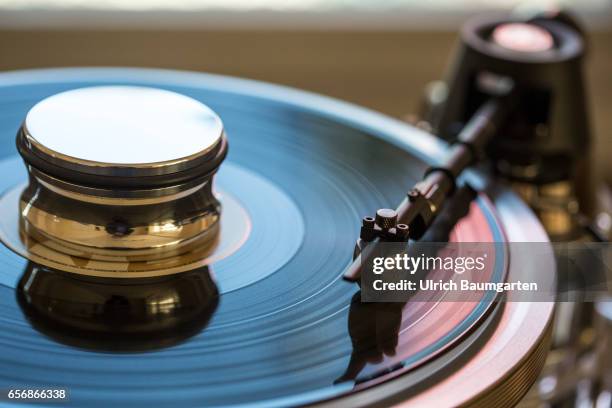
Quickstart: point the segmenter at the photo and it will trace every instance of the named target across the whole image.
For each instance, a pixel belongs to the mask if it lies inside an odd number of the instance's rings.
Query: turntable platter
[[[322,402],[348,396],[354,406],[390,398],[434,398],[417,387],[455,366],[439,387],[454,387],[458,401],[468,401],[485,392],[496,379],[457,386],[460,377],[453,351],[482,358],[462,369],[485,369],[520,334],[526,340],[498,365],[506,364],[499,375],[516,369],[518,362],[544,342],[552,309],[549,304],[497,305],[490,301],[456,303],[409,302],[399,308],[357,305],[359,287],[340,278],[350,260],[361,217],[379,208],[392,207],[402,199],[406,188],[419,180],[428,165],[443,156],[445,145],[423,132],[373,112],[324,97],[262,83],[194,73],[133,69],[61,69],[0,74],[0,161],[3,221],[0,228],[5,246],[0,246],[0,387],[46,387],[52,377],[54,387],[69,389],[70,403],[76,406],[191,406],[254,403],[264,406],[291,406]],[[32,260],[20,253],[16,237],[17,208],[11,213],[10,193],[26,182],[27,175],[14,147],[15,133],[30,107],[45,97],[74,88],[110,84],[149,86],[175,91],[203,102],[222,117],[230,145],[229,154],[217,177],[215,185],[222,199],[244,212],[221,225],[221,255],[206,261],[221,296],[215,310],[199,331],[166,347],[150,339],[140,347],[122,350],[110,336],[81,343],[79,338],[64,336],[56,326],[40,322],[40,315],[30,313],[15,293],[26,270],[32,270]],[[447,238],[461,242],[501,242],[510,238],[536,241],[545,239],[529,211],[507,190],[487,187],[487,182],[475,173],[470,176],[480,188]],[[516,254],[505,253],[496,280],[520,267]],[[383,336],[383,342],[361,351],[354,333]],[[528,334],[519,316],[535,312],[542,318],[532,319]],[[498,345],[482,346],[489,339],[499,339]]]

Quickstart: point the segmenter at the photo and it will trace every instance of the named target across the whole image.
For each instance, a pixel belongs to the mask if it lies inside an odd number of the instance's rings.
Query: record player
[[[609,392],[610,303],[504,302],[485,297],[470,301],[362,302],[362,259],[375,248],[391,241],[408,246],[420,241],[496,243],[504,249],[499,281],[537,274],[554,281],[558,273],[552,252],[538,264],[512,243],[547,243],[551,241],[605,241],[607,232],[593,227],[593,195],[589,188],[589,130],[582,75],[586,36],[566,14],[545,14],[522,20],[507,16],[483,16],[466,23],[448,78],[428,87],[421,119],[411,125],[332,98],[271,84],[201,73],[128,68],[67,68],[0,73],[1,127],[0,272],[0,389],[14,394],[2,403],[57,404],[40,392],[64,390],[61,406],[304,406],[513,406],[520,403],[574,401],[577,383],[589,383],[589,399],[604,401]]]

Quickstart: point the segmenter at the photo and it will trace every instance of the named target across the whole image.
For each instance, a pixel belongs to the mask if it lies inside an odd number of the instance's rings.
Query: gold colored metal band
[[[62,218],[35,207],[31,206],[23,210],[23,218],[29,233],[36,232],[47,239],[62,242],[66,246],[71,246],[91,255],[110,256],[117,253],[117,245],[112,236],[105,231],[105,226],[84,223]],[[133,232],[129,236],[120,238],[122,242],[121,251],[127,251],[134,256],[157,252],[166,248],[173,248],[200,235],[218,222],[218,215],[205,214],[187,224],[178,226],[170,221],[165,224],[156,224],[132,227]]]
[[[55,193],[59,194],[65,197],[76,200],[95,204],[106,205],[133,206],[159,204],[177,200],[188,196],[195,193],[206,185],[208,181],[191,188],[184,191],[158,197],[143,198],[121,197],[106,197],[84,194],[64,189],[47,182],[36,176],[36,179],[41,185]]]

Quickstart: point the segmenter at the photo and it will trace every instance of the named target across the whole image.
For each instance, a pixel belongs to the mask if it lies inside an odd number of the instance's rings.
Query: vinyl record
[[[291,406],[323,402],[375,388],[412,372],[424,375],[422,369],[454,349],[475,354],[474,335],[497,325],[504,309],[487,296],[474,303],[410,301],[402,305],[359,303],[359,286],[342,280],[342,272],[349,265],[361,218],[379,208],[393,208],[427,168],[445,153],[445,145],[427,134],[373,112],[324,97],[267,84],[203,74],[135,69],[63,69],[0,74],[0,188],[2,192],[0,232],[4,245],[0,249],[0,388],[68,388],[70,406],[229,406],[249,403],[255,406]],[[199,284],[217,301],[193,300],[198,306],[187,315],[182,330],[147,331],[127,342],[109,327],[103,335],[98,325],[75,329],[72,322],[62,318],[61,304],[47,299],[40,308],[27,295],[34,281],[63,287],[86,298],[106,277],[98,275],[84,282],[75,281],[71,269],[91,267],[68,258],[63,260],[67,274],[54,275],[27,257],[18,233],[18,197],[27,182],[27,173],[15,149],[15,135],[29,108],[45,97],[68,89],[109,84],[150,86],[174,91],[204,102],[222,118],[229,141],[229,153],[214,182],[226,215],[222,216],[220,248],[207,260],[186,266],[174,283],[177,291],[157,291],[165,278],[143,273],[142,296],[155,296],[158,309],[175,302],[174,293],[186,293]],[[493,196],[484,190],[458,197],[435,231],[456,242],[505,242],[508,222],[499,217],[500,208],[517,200],[503,189]],[[508,272],[511,255],[503,248],[490,280],[503,282]],[[111,288],[119,304],[124,289]],[[477,174],[473,185],[486,184]]]

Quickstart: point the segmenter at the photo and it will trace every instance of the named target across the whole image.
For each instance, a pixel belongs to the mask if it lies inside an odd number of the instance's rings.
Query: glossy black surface
[[[221,294],[214,314],[202,330],[182,343],[147,353],[101,353],[68,346],[65,338],[57,342],[37,332],[40,319],[23,316],[14,290],[28,262],[1,246],[0,250],[0,387],[22,385],[32,387],[52,384],[69,388],[72,406],[107,406],[118,403],[122,406],[192,406],[260,403],[265,406],[292,405],[318,401],[350,391],[356,383],[399,366],[409,367],[459,338],[486,313],[487,305],[477,306],[467,319],[449,327],[448,333],[420,350],[403,351],[391,361],[378,360],[362,369],[349,368],[355,352],[351,335],[366,330],[371,320],[350,324],[349,311],[359,288],[340,279],[350,259],[362,216],[382,207],[394,207],[403,197],[405,188],[421,178],[427,162],[437,159],[443,147],[418,131],[374,113],[324,98],[259,83],[187,73],[113,69],[44,71],[0,76],[0,153],[5,159],[15,154],[13,138],[27,109],[45,96],[71,88],[101,84],[129,84],[157,86],[183,93],[207,104],[223,119],[231,146],[226,163],[263,178],[282,190],[299,210],[301,218],[289,217],[292,213],[279,210],[231,259],[231,263],[212,265],[213,278],[222,289],[232,274],[248,275],[257,272],[258,279]],[[411,326],[427,310],[417,308],[398,322],[397,309],[380,329],[391,329],[391,340],[384,342],[383,350],[389,354],[395,343],[411,345]],[[221,167],[218,185],[245,203],[266,205],[269,198],[230,175],[224,177]],[[288,253],[288,260],[279,267],[266,257],[252,265],[245,251],[254,249],[253,239],[274,243],[274,253]],[[294,252],[294,242],[280,239],[273,233],[279,225],[294,230],[301,243]],[[2,191],[21,181],[15,174],[1,182]],[[152,336],[146,348],[155,348],[156,336]]]
[[[218,304],[218,292],[207,267],[189,272],[174,275],[144,279],[110,279],[82,276],[49,269],[29,262],[17,288],[17,300],[32,326],[42,333],[59,342],[85,349],[125,352],[132,351],[136,352],[162,348],[176,344],[200,332],[210,320]]]

